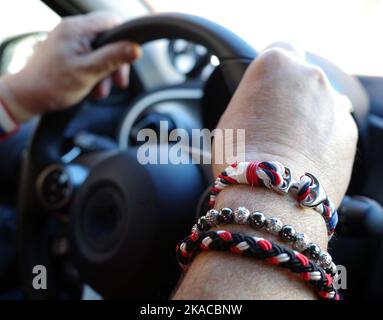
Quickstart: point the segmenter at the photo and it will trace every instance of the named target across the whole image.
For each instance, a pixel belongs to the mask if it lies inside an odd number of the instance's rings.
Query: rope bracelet
[[[178,244],[176,248],[177,259],[181,267],[185,269],[198,252],[210,250],[219,251],[228,251],[237,254],[243,254],[259,260],[263,260],[272,265],[278,265],[286,268],[295,273],[299,273],[303,280],[311,284],[318,295],[322,298],[328,300],[339,300],[339,296],[333,282],[333,278],[320,267],[299,252],[288,249],[262,238],[252,237],[221,230],[219,231],[210,231],[197,233],[193,233]]]
[[[332,237],[338,222],[338,215],[333,203],[329,200],[325,191],[315,176],[309,173],[305,173],[298,181],[294,180],[291,170],[278,162],[275,161],[271,162],[244,162],[236,163],[228,167],[219,175],[210,191],[209,200],[209,205],[212,209],[215,205],[217,195],[228,185],[245,184],[253,186],[262,185],[279,193],[286,194],[293,191],[299,204],[304,207],[309,207],[314,209],[322,215],[326,223],[329,239]]]
[[[298,233],[295,228],[289,225],[284,225],[280,219],[275,217],[267,218],[262,212],[258,211],[250,212],[246,207],[240,207],[235,210],[228,208],[224,208],[218,211],[214,209],[209,210],[206,215],[199,218],[197,223],[192,227],[192,233],[199,233],[207,231],[211,228],[227,224],[248,225],[254,229],[258,230],[263,229],[271,234],[278,235],[280,239],[287,242],[291,242],[294,249],[311,259],[321,267],[329,274],[334,277],[337,272],[337,267],[333,261],[331,255],[327,252],[322,251],[320,247],[316,244],[311,242],[308,236],[304,233]]]

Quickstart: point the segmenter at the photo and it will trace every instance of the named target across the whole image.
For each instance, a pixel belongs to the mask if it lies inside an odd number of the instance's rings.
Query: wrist
[[[205,251],[196,256],[173,299],[310,299],[316,299],[314,292],[300,279],[286,270],[263,263],[256,262],[250,257],[231,254],[215,251]],[[322,217],[311,209],[298,209],[294,200],[289,201],[285,197],[263,188],[255,188],[245,185],[228,186],[217,196],[216,209],[226,207],[235,208],[243,206],[252,211],[259,210],[270,216],[281,218],[284,224],[290,224],[299,232],[306,233],[310,240],[320,246],[322,250],[327,250],[327,230]],[[228,224],[217,228],[226,231],[264,238],[270,241],[280,243],[283,247],[290,246],[285,242],[283,243],[269,233],[243,225]]]
[[[9,112],[17,123],[21,124],[26,122],[38,114],[32,111],[30,107],[27,99],[23,99],[24,95],[19,93],[20,90],[22,90],[21,85],[19,86],[15,75],[8,75],[0,80],[0,97],[3,102],[6,106]]]
[[[234,209],[238,207],[245,207],[252,211],[259,211],[264,212],[267,216],[279,218],[285,225],[291,225],[299,232],[304,233],[309,237],[311,241],[319,245],[323,250],[327,250],[328,239],[326,225],[320,214],[309,208],[303,208],[297,205],[294,199],[286,197],[263,188],[241,185],[229,187],[223,190],[217,198],[216,208],[220,208],[229,207]],[[277,236],[273,236],[261,230],[255,230],[249,226],[233,225],[228,225],[224,227],[229,231],[238,232],[265,238],[281,244],[286,245]]]
[[[266,161],[276,161],[291,169],[293,178],[298,179],[306,173],[310,173],[317,177],[327,194],[334,204],[336,208],[339,206],[346,192],[350,177],[346,179],[342,176],[334,176],[328,173],[328,168],[331,162],[321,161],[316,161],[313,156],[311,159],[300,152],[293,151],[289,146],[283,146],[279,144],[270,143],[266,146],[264,146],[265,152],[261,152],[248,146],[245,155],[241,157],[238,156],[239,159],[245,159],[245,161],[261,162]],[[216,164],[213,158],[213,174],[216,177],[225,169],[232,164]],[[327,167],[325,163],[329,163]],[[345,180],[348,183],[344,183]]]

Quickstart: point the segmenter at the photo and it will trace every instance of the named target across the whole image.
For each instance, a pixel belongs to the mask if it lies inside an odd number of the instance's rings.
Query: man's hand
[[[297,179],[306,172],[316,175],[335,204],[339,204],[349,184],[356,148],[357,136],[357,129],[355,123],[350,114],[351,105],[348,99],[335,92],[323,71],[319,68],[304,61],[304,57],[285,44],[284,48],[278,47],[271,47],[264,51],[249,67],[239,87],[227,109],[220,121],[218,127],[222,129],[246,129],[246,149],[245,158],[249,161],[265,161],[276,160],[291,168]],[[226,165],[214,165],[215,174],[219,173]]]
[[[63,20],[49,35],[47,40],[41,44],[24,69],[17,74],[5,77],[0,83],[0,95],[15,117],[17,121],[23,122],[37,114],[66,108],[78,102],[87,95],[91,93],[96,97],[100,98],[108,96],[113,83],[121,87],[127,87],[129,76],[129,64],[140,56],[140,49],[138,45],[127,41],[118,42],[93,51],[90,44],[99,34],[116,26],[121,22],[119,18],[110,12],[97,12],[88,15],[72,17]]]
[[[249,67],[231,102],[220,121],[219,129],[246,129],[246,151],[244,155],[247,160],[260,161],[276,160],[288,166],[297,174],[296,179],[307,171],[317,175],[332,200],[338,205],[345,193],[349,182],[356,148],[357,134],[356,126],[349,112],[350,106],[347,101],[335,93],[323,72],[318,68],[308,64],[291,48],[271,48],[262,53]],[[174,296],[175,299],[316,299],[314,292],[296,276],[280,268],[256,261],[252,258],[216,252],[203,252],[198,255],[187,272]],[[318,212],[308,208],[299,208],[291,197],[280,195],[261,187],[254,188],[244,185],[225,188],[217,197],[216,208],[245,206],[252,211],[261,210],[268,216],[278,217],[286,224],[294,226],[298,232],[303,232],[323,250],[327,249],[327,233],[324,220]],[[246,226],[226,225],[223,229],[261,237],[278,242],[278,238]],[[227,165],[212,165],[216,175]],[[215,148],[219,147],[219,141],[215,140]]]

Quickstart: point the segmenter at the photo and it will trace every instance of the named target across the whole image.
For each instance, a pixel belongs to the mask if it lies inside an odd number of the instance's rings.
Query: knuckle
[[[64,29],[72,25],[74,20],[74,18],[68,17],[70,18],[66,18],[62,20],[58,26],[58,28],[63,29]]]
[[[55,30],[59,35],[65,35],[69,33],[73,25],[73,18],[67,18],[63,20],[61,20],[63,21],[59,23],[61,24],[58,24]]]
[[[324,87],[327,86],[328,82],[327,76],[326,75],[322,68],[313,65],[309,67],[309,76],[312,81],[314,81],[320,85]]]
[[[262,79],[267,79],[288,78],[300,77],[302,73],[297,71],[299,71],[299,65],[291,56],[286,50],[280,48],[274,47],[276,48],[270,48],[265,51],[256,58],[252,63],[249,68],[250,73],[253,78]]]
[[[291,61],[291,59],[288,54],[284,49],[278,48],[271,48],[269,49],[268,49],[259,57],[258,62],[259,65],[269,68],[274,68],[278,67],[279,68],[289,64]]]

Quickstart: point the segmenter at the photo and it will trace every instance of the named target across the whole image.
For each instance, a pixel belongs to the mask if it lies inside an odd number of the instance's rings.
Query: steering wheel
[[[44,115],[40,120],[23,158],[21,183],[19,195],[18,242],[21,283],[28,299],[59,298],[61,282],[57,265],[51,249],[50,242],[55,225],[51,216],[63,209],[71,212],[65,218],[69,227],[71,259],[79,272],[82,281],[89,284],[106,298],[167,298],[177,281],[179,274],[174,255],[174,244],[189,231],[194,221],[196,207],[201,195],[212,179],[202,165],[141,165],[137,159],[136,148],[125,151],[103,152],[93,155],[91,160],[80,163],[66,163],[62,160],[63,150],[63,134],[67,126],[85,103],[87,99],[68,110]],[[227,29],[203,18],[182,14],[159,14],[130,21],[103,35],[94,43],[95,48],[120,40],[131,40],[140,44],[159,39],[182,39],[203,45],[219,59],[220,63],[207,82],[204,90],[203,107],[209,127],[214,127],[238,85],[247,67],[256,56],[256,51],[244,41]],[[47,272],[47,290],[36,290],[33,286],[33,268],[38,265],[46,266]],[[355,108],[360,114],[357,119],[362,119],[366,112],[365,101],[354,101]],[[351,90],[354,97],[356,84],[352,82]]]

